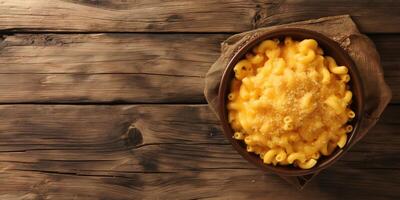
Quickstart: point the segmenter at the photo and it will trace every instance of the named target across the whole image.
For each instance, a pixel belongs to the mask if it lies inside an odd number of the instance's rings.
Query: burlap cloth
[[[221,55],[215,63],[211,67],[206,75],[205,82],[205,88],[204,92],[209,105],[218,117],[218,89],[223,72],[237,49],[255,36],[274,29],[281,28],[300,28],[307,29],[321,33],[339,43],[341,47],[347,51],[354,62],[360,74],[363,84],[365,99],[364,117],[360,127],[360,132],[349,146],[352,146],[357,142],[375,125],[383,111],[391,99],[391,90],[384,81],[383,70],[380,64],[380,57],[372,41],[366,36],[360,33],[356,25],[349,15],[341,15],[337,16],[327,17],[287,24],[262,28],[234,35],[230,37],[221,44]],[[293,184],[300,189],[314,177],[317,173],[305,176],[280,176],[285,180]]]

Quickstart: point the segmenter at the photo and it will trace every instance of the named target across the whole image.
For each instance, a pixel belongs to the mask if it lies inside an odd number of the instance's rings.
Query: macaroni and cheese
[[[234,138],[245,142],[248,151],[259,155],[265,164],[282,165],[288,165],[292,164],[303,169],[308,169],[314,167],[321,155],[326,156],[331,154],[338,147],[343,149],[347,140],[347,133],[351,132],[354,128],[346,122],[355,117],[355,113],[349,108],[352,98],[352,93],[349,88],[350,77],[346,66],[338,66],[333,58],[325,55],[314,39],[305,39],[301,41],[296,41],[287,36],[283,41],[276,39],[263,41],[234,66],[235,77],[231,83],[231,91],[228,96],[228,102],[227,106],[229,123],[234,131]]]

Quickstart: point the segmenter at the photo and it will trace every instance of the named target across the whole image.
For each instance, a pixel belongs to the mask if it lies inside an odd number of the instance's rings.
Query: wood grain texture
[[[0,199],[40,200],[45,199],[256,199],[400,199],[400,139],[397,134],[400,127],[400,75],[399,71],[400,31],[400,1],[386,0],[356,1],[338,0],[239,0],[205,1],[185,0],[175,1],[153,0],[0,0],[0,65],[0,105],[0,115]],[[203,95],[204,75],[219,55],[219,44],[232,34],[260,27],[340,14],[350,14],[363,33],[370,33],[381,55],[386,79],[393,91],[393,104],[387,108],[379,123],[337,163],[320,174],[301,193],[274,174],[263,173],[242,159],[223,136],[217,119],[206,105],[187,105],[187,103],[206,103]],[[90,105],[44,105],[53,103],[94,104]],[[133,105],[129,103],[150,103],[151,105]]]
[[[33,102],[78,103],[87,102],[164,103],[168,102],[181,103],[204,103],[203,90],[205,73],[220,54],[219,44],[229,36],[229,34],[43,34],[18,34],[5,36],[0,44],[0,103],[25,103]],[[387,81],[393,91],[393,103],[400,103],[400,78],[399,67],[400,59],[397,54],[400,50],[400,35],[392,34],[390,35],[376,35],[372,36],[382,57],[382,64],[384,68]]]
[[[96,34],[92,35],[23,35],[7,36],[0,45],[0,90],[3,98],[1,102],[116,102],[204,102],[203,91],[204,84],[203,78],[211,63],[218,57],[219,43],[226,35],[217,35],[210,38],[200,35],[189,35],[175,34],[171,35],[145,34]]]
[[[385,80],[388,84],[392,91],[392,103],[400,103],[400,58],[399,54],[400,50],[398,43],[400,43],[400,37],[393,35],[387,35],[383,36],[376,35],[370,37],[374,41],[381,58],[381,62],[384,70]]]
[[[351,14],[363,32],[374,33],[389,33],[400,32],[398,24],[400,17],[400,2],[391,0],[371,1],[358,0],[354,1],[339,0],[341,1],[331,0],[322,1],[316,0],[255,0],[251,1],[243,0],[229,0],[215,1],[211,0],[201,1],[190,0],[176,1],[148,0],[49,0],[15,0],[11,1],[4,0],[0,2],[0,29],[11,31],[61,31],[84,32],[188,32],[240,32],[260,27],[320,17],[344,14]]]
[[[389,106],[378,125],[359,143],[352,148],[337,164],[321,173],[301,193],[275,175],[262,173],[242,159],[231,147],[220,131],[218,121],[206,105],[137,105],[113,106],[31,105],[1,105],[0,110],[0,185],[0,198],[5,199],[156,199],[286,199],[398,199],[400,195],[397,190],[400,183],[400,139],[397,135],[397,131],[400,127],[400,120],[397,116],[400,111],[400,106]]]

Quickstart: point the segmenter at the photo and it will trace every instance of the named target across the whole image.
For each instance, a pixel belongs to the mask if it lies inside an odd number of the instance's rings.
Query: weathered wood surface
[[[153,103],[204,103],[203,90],[205,73],[220,54],[219,44],[231,34],[38,34],[17,34],[15,35],[6,35],[0,45],[0,103],[47,102],[66,103],[98,102]],[[372,38],[375,42],[381,55],[387,81],[393,91],[393,103],[400,103],[400,58],[398,54],[400,50],[400,35],[396,34],[389,35],[373,35]]]
[[[259,27],[333,15],[346,14],[351,14],[363,32],[378,33],[400,32],[398,24],[400,20],[400,2],[391,0],[379,0],[370,1],[358,0],[352,1],[338,0],[255,0],[251,1],[243,0],[227,0],[219,1],[207,0],[203,1],[189,0],[177,1],[149,0],[28,0],[0,0],[0,30],[17,31],[41,31],[104,32],[239,32]]]
[[[24,35],[6,36],[0,50],[0,102],[108,102],[112,101],[125,102],[204,102],[203,92],[204,82],[204,76],[211,63],[218,57],[219,49],[219,43],[226,35],[213,35],[209,38],[205,35],[183,35],[125,34],[114,34],[74,35]]]
[[[336,164],[319,175],[301,193],[275,175],[262,173],[242,159],[231,147],[220,131],[218,121],[206,105],[139,105],[113,106],[83,105],[79,106],[65,105],[1,105],[0,110],[0,195],[0,199],[173,199],[379,199],[400,198],[398,190],[400,183],[400,140],[398,136],[400,106],[390,106],[378,124],[361,142],[356,145]]]
[[[398,54],[400,50],[400,1],[386,0],[377,1],[317,0],[239,0],[206,1],[185,0],[177,1],[141,0],[0,0],[0,111],[0,199],[198,199],[400,199],[400,139],[397,134],[400,127],[400,58]],[[231,34],[259,27],[340,14],[350,14],[363,33],[368,33],[376,45],[381,56],[386,79],[393,92],[393,99],[378,124],[336,164],[321,173],[303,190],[299,191],[275,175],[262,173],[238,155],[223,136],[217,119],[207,106],[203,95],[204,75],[219,55],[219,44]],[[62,105],[63,103],[88,104],[94,105]]]

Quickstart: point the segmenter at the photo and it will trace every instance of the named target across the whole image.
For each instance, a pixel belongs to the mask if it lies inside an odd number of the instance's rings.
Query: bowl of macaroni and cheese
[[[297,176],[311,174],[327,167],[332,164],[346,152],[357,132],[363,109],[363,96],[362,85],[357,70],[347,52],[334,41],[319,33],[307,30],[294,28],[285,28],[271,31],[258,36],[252,39],[238,49],[230,61],[222,77],[219,90],[220,116],[225,134],[235,148],[245,159],[266,171],[272,171],[280,174]]]

